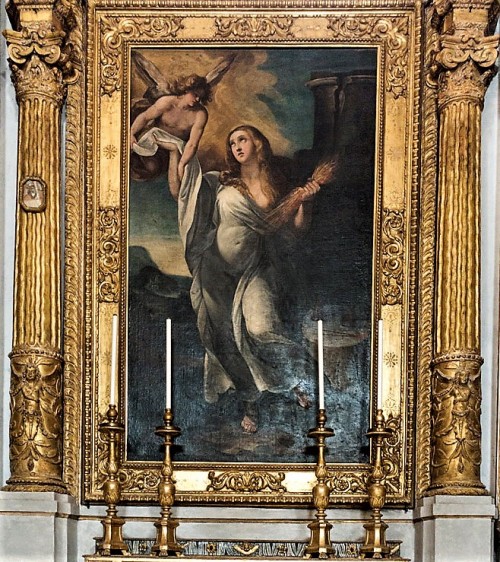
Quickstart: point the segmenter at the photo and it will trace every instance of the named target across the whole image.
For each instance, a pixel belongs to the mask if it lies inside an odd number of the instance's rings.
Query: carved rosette
[[[464,494],[474,495],[485,493],[480,477],[481,444],[480,411],[480,308],[479,304],[480,230],[479,220],[481,111],[485,92],[493,73],[498,37],[488,37],[488,2],[465,7],[458,2],[436,3],[437,16],[435,22],[440,32],[440,48],[436,54],[434,70],[437,74],[439,125],[439,156],[436,285],[435,356],[432,362],[431,463],[431,477],[427,493]]]
[[[10,398],[11,405],[10,442],[11,478],[8,480],[6,490],[38,490],[64,492],[65,488],[61,480],[62,446],[62,358],[56,349],[51,351],[32,346],[20,346],[12,351],[10,355],[12,368]]]
[[[364,471],[346,472],[329,471],[326,479],[326,483],[330,490],[330,497],[334,495],[341,496],[346,494],[357,495],[365,495],[367,492],[369,474],[369,470]]]

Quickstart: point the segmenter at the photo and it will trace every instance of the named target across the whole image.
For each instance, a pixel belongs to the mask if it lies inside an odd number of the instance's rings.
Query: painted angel
[[[213,89],[229,69],[235,58],[232,54],[226,57],[204,76],[192,74],[168,81],[154,64],[138,52],[134,51],[132,57],[139,75],[148,86],[142,98],[138,100],[133,100],[131,109],[132,121],[130,132],[130,146],[134,156],[131,160],[132,176],[136,179],[145,179],[156,176],[172,167],[167,167],[164,154],[159,158],[154,158],[159,147],[169,150],[172,136],[182,142],[182,153],[178,159],[176,174],[168,178],[171,183],[177,177],[182,180],[187,165],[195,156],[208,119],[207,105],[212,99]]]

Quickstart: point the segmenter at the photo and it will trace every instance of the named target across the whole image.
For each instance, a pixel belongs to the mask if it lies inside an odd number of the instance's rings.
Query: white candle
[[[324,397],[324,372],[323,349],[323,321],[319,319],[318,324],[318,378],[319,386],[318,384],[319,398],[319,408],[320,410],[325,408]]]
[[[377,376],[378,384],[377,405],[377,409],[383,409],[383,390],[382,386],[383,376],[383,320],[379,318],[378,323],[378,342],[377,365]]]
[[[166,408],[170,410],[172,406],[171,383],[171,319],[167,319],[166,322]]]
[[[116,396],[116,390],[118,374],[117,370],[118,358],[118,315],[113,315],[112,322],[112,331],[111,354],[110,388],[110,404],[117,405]]]

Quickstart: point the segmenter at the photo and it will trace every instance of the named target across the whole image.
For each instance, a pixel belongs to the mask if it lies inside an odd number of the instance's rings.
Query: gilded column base
[[[11,421],[9,430],[10,440],[10,455],[11,475],[4,490],[9,491],[46,491],[66,493],[66,489],[62,479],[62,358],[56,350],[29,346],[19,346],[10,353],[11,363],[11,385],[10,389]]]
[[[481,428],[480,424],[481,404],[480,370],[483,360],[479,355],[472,351],[450,353],[436,357],[432,363],[433,372],[432,389],[432,437],[431,480],[426,495],[486,495],[486,490],[480,479],[481,445]]]

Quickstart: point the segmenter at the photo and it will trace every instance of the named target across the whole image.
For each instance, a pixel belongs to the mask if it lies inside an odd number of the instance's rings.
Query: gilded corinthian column
[[[435,58],[438,72],[439,157],[437,245],[436,308],[432,386],[432,420],[430,482],[428,493],[477,495],[485,492],[480,479],[481,443],[480,409],[481,405],[481,380],[479,283],[480,277],[480,157],[481,114],[485,92],[493,73],[498,37],[489,36],[491,2],[475,0],[468,2],[456,1],[435,3],[440,34],[440,49]]]
[[[62,67],[69,62],[62,50],[64,33],[55,27],[60,23],[54,16],[54,7],[50,1],[43,4],[28,1],[9,8],[15,30],[4,31],[8,44],[9,60],[19,108],[19,123],[14,306],[13,349],[11,353],[11,385],[10,462],[11,474],[5,490],[65,491],[62,476],[62,393],[61,312],[60,192],[61,112],[65,89]]]

